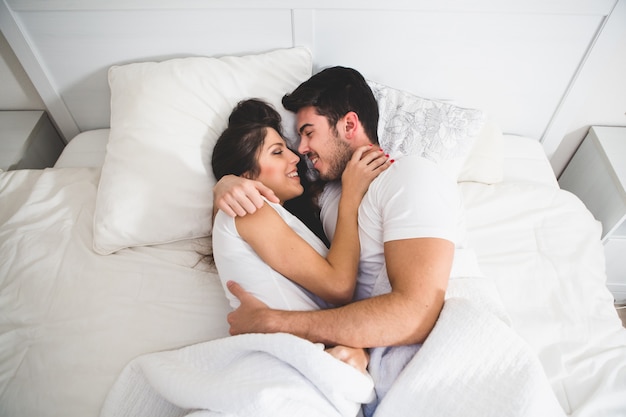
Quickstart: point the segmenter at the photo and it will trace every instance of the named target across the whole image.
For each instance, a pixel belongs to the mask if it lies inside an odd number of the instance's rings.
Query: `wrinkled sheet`
[[[92,225],[99,169],[65,169],[23,170],[0,173],[0,416],[53,416],[78,417],[97,416],[109,389],[125,365],[140,354],[176,348],[228,335],[225,315],[229,309],[218,278],[200,259],[209,242],[201,241],[181,242],[177,244],[123,250],[111,256],[98,256],[92,249]]]

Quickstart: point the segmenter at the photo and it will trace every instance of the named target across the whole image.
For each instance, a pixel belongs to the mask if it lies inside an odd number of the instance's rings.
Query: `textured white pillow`
[[[493,124],[485,124],[485,116],[481,110],[460,107],[449,103],[422,98],[407,92],[389,87],[372,81],[368,81],[378,103],[380,116],[378,131],[380,146],[391,155],[420,155],[436,162],[452,177],[458,181],[475,181],[488,183],[497,182],[502,176],[502,165],[497,162],[502,160],[501,149],[496,146],[501,138]],[[473,155],[477,150],[481,158],[474,160]]]
[[[209,235],[211,231],[212,189],[215,182],[210,163],[214,143],[225,128],[232,109],[240,100],[253,97],[264,99],[273,105],[283,116],[287,134],[294,128],[293,116],[282,108],[281,100],[283,95],[292,91],[302,82],[311,76],[312,60],[310,52],[304,48],[291,48],[255,55],[214,58],[196,57],[115,66],[109,69],[109,82],[111,90],[111,130],[97,195],[94,223],[94,250],[100,254],[109,254],[126,247],[152,245]]]

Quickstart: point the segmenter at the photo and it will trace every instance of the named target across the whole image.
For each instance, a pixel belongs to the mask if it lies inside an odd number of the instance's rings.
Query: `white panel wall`
[[[514,14],[449,13],[409,11],[401,13],[381,11],[333,11],[318,11],[315,15],[315,56],[318,67],[339,63],[365,69],[366,76],[426,97],[452,100],[462,105],[481,108],[490,114],[506,132],[540,138],[602,20],[601,16],[537,14],[518,13]]]
[[[422,96],[450,100],[462,105],[482,108],[507,132],[541,139],[548,156],[552,156],[563,138],[575,137],[556,159],[566,162],[590,123],[626,124],[621,116],[625,85],[625,58],[626,0],[531,0],[508,2],[497,0],[293,0],[161,0],[0,0],[0,27],[66,139],[83,130],[108,126],[110,97],[105,73],[111,65],[192,55],[245,54],[298,45],[308,46],[313,53],[316,69],[331,65],[353,66],[370,78]],[[603,105],[577,103],[590,97]],[[558,173],[560,163],[552,163]]]
[[[0,110],[40,110],[45,109],[44,103],[39,96],[35,88],[25,72],[4,36],[0,32],[0,83],[2,92],[0,95]]]
[[[31,40],[36,46],[54,84],[81,131],[108,126],[110,113],[107,70],[111,65],[197,55],[216,56],[227,54],[242,54],[292,46],[291,15],[290,10],[150,10],[146,11],[128,10],[84,11],[80,10],[57,12],[26,12],[19,15],[21,23],[27,28]],[[242,37],[242,33],[255,35]]]
[[[626,126],[626,0],[620,0],[605,21],[601,31],[595,41],[569,90],[544,137],[544,147],[551,158],[551,163],[556,174],[561,173],[592,125],[609,126]]]

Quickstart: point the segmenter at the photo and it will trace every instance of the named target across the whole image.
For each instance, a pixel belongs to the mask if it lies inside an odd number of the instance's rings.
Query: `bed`
[[[280,334],[276,339],[252,336],[242,342],[254,352],[233,352],[237,338],[229,337],[226,319],[229,308],[217,272],[207,258],[211,251],[210,209],[212,180],[208,164],[211,148],[234,102],[250,96],[266,98],[280,110],[280,97],[316,71],[310,50],[297,47],[228,56],[178,58],[147,62],[139,61],[110,66],[107,74],[111,95],[110,127],[82,131],[69,142],[53,169],[1,172],[0,180],[0,414],[5,416],[258,415],[343,415],[356,415],[372,386],[327,359],[318,347]],[[484,111],[415,95],[370,79],[381,108],[381,132],[391,153],[417,152],[434,160],[456,179],[465,204],[469,240],[477,256],[490,299],[477,302],[461,288],[451,294],[419,364],[410,390],[395,392],[376,415],[501,415],[568,415],[580,417],[626,415],[626,334],[606,287],[600,225],[576,196],[559,188],[551,165],[538,138],[507,134]],[[249,402],[240,380],[228,380],[232,373],[248,379],[250,362],[241,362],[246,355],[263,355],[262,377],[294,382],[280,412],[253,408],[278,402],[274,394]],[[311,396],[322,397],[323,407],[311,412],[301,408]],[[317,368],[328,366],[336,383],[323,386]],[[276,362],[289,362],[288,373],[278,373]],[[282,111],[286,128],[293,128],[293,117]],[[406,149],[406,137],[420,138]],[[304,355],[320,360],[302,364]],[[204,401],[222,404],[211,410]],[[304,374],[307,387],[298,388]]]

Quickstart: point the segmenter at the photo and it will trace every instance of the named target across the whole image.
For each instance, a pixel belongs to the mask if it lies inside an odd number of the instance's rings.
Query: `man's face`
[[[317,114],[313,106],[301,108],[297,114],[297,127],[300,138],[300,144],[298,148],[299,153],[306,156],[312,162],[314,167],[320,174],[320,178],[324,180],[329,181],[340,179],[344,169],[352,154],[349,144],[342,136],[335,126],[330,126],[326,117]]]

